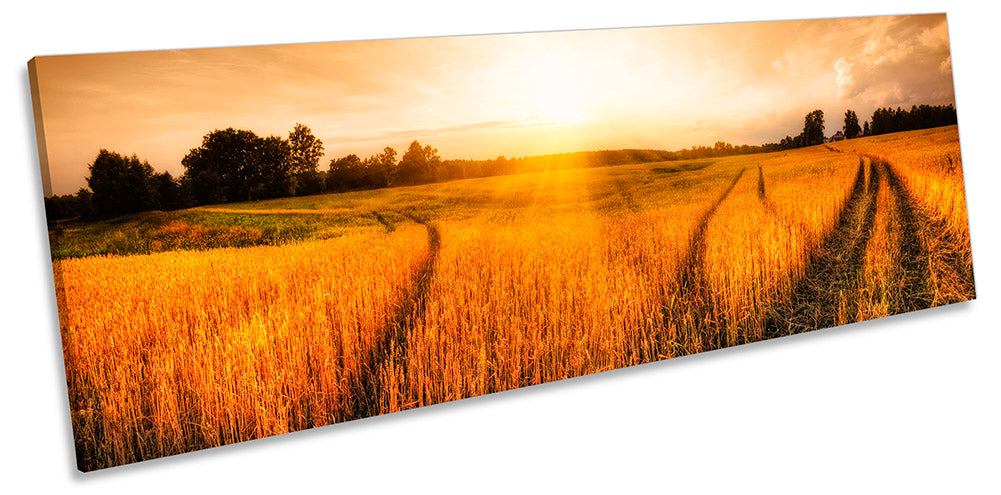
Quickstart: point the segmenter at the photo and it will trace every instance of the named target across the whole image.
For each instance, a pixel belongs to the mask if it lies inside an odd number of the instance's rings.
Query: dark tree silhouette
[[[96,216],[107,217],[153,209],[158,206],[155,191],[152,184],[154,173],[148,162],[140,162],[136,155],[125,157],[117,153],[102,149],[89,168],[90,173],[86,180],[93,195],[91,200]]]
[[[349,189],[366,187],[366,171],[363,165],[361,158],[354,154],[349,155],[331,160],[326,179],[326,189],[329,191],[341,191]]]
[[[880,108],[875,110],[871,118],[870,130],[872,135],[943,126],[957,124],[956,110],[952,104],[942,106],[931,106],[925,105],[913,106],[909,112],[899,107],[895,110],[888,108]]]
[[[291,191],[289,185],[289,147],[280,137],[261,138],[251,131],[228,128],[224,130],[216,130],[206,135],[200,147],[190,150],[181,162],[186,170],[186,179],[196,202],[202,204],[255,200],[288,195]]]
[[[44,199],[47,221],[54,221],[75,218],[88,219],[94,217],[94,213],[92,203],[92,195],[91,191],[85,188],[81,188],[75,195],[54,195]]]
[[[374,187],[386,187],[390,185],[392,179],[396,174],[398,168],[396,160],[397,152],[392,147],[385,147],[382,153],[371,156],[362,163],[367,168],[366,173],[369,178],[369,183]]]
[[[408,149],[401,158],[395,179],[398,184],[418,184],[439,181],[439,173],[441,166],[441,160],[438,154],[438,150],[429,145],[422,147],[419,142],[415,140],[410,145]]]
[[[172,177],[170,173],[165,171],[159,174],[154,174],[152,178],[152,187],[156,194],[157,202],[160,209],[170,210],[179,208],[183,206],[180,184]]]
[[[261,141],[259,148],[259,158],[261,165],[261,183],[252,185],[252,195],[259,198],[289,197],[295,194],[295,184],[291,174],[292,161],[290,155],[291,153],[289,143],[280,137],[276,136],[269,136]]]
[[[93,192],[85,188],[80,188],[75,196],[76,202],[76,207],[78,216],[85,219],[92,218],[96,215],[93,205]]]
[[[251,199],[248,181],[259,176],[256,156],[261,139],[251,131],[228,128],[224,130],[215,130],[204,136],[201,147],[193,149],[183,158],[182,163],[186,170],[186,175],[190,180],[193,194],[199,204],[220,203]]]
[[[291,170],[292,174],[299,174],[318,171],[319,160],[322,156],[324,152],[323,142],[313,135],[309,127],[301,123],[297,123],[292,131],[290,131],[288,139],[288,145],[290,150]]]
[[[822,110],[815,110],[806,115],[802,134],[803,138],[803,142],[802,146],[810,146],[824,143],[824,115]]]
[[[859,124],[857,114],[852,110],[847,110],[844,117],[844,121],[843,132],[846,139],[852,139],[858,137],[863,131]]]
[[[298,122],[289,134],[288,143],[290,153],[291,171],[294,178],[295,188],[295,194],[299,195],[323,193],[324,185],[318,171],[319,160],[323,156],[324,150],[323,143],[313,135],[309,127]]]

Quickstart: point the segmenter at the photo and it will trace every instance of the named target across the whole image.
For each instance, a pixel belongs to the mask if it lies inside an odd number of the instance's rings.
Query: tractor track
[[[930,286],[931,276],[929,252],[921,239],[921,228],[932,223],[920,211],[915,201],[907,191],[890,163],[876,156],[860,155],[862,163],[868,162],[868,181],[861,165],[853,192],[836,228],[797,286],[788,305],[774,308],[767,319],[766,330],[767,338],[856,322],[859,302],[857,296],[862,289],[866,247],[872,234],[876,211],[876,197],[882,187],[886,187],[895,200],[895,213],[901,233],[898,272],[903,281],[902,294],[889,309],[890,315],[927,308],[934,305],[934,289]]]
[[[435,275],[436,264],[440,248],[441,238],[439,229],[427,220],[411,213],[402,212],[402,216],[424,226],[427,230],[428,248],[428,256],[421,263],[408,288],[399,295],[400,302],[389,323],[378,346],[367,359],[366,369],[351,380],[352,400],[349,416],[345,420],[356,419],[380,414],[380,400],[385,392],[380,381],[384,364],[391,359],[406,360],[406,343],[414,323],[422,318],[426,305],[426,294]],[[223,213],[265,215],[290,213],[321,215],[341,210],[234,210],[218,208],[202,210]],[[372,217],[390,233],[396,231],[396,225],[379,212],[371,211]]]
[[[857,286],[859,273],[863,266],[866,246],[870,237],[876,214],[876,199],[880,183],[879,176],[884,172],[870,160],[868,164],[870,180],[866,181],[865,161],[861,161],[852,193],[840,216],[836,227],[808,268],[804,276],[797,284],[789,301],[771,308],[765,322],[765,338],[787,335],[845,323],[845,315],[851,314],[850,321],[854,321],[854,310],[845,306],[853,304],[852,292]]]
[[[878,165],[886,176],[891,191],[897,198],[898,212],[902,225],[901,256],[901,268],[904,278],[905,299],[908,303],[905,307],[893,308],[895,313],[903,312],[926,308],[933,305],[934,289],[930,288],[931,272],[929,265],[929,254],[920,237],[919,232],[922,225],[931,225],[931,221],[920,214],[916,203],[907,191],[889,163],[876,157],[869,158]]]
[[[765,185],[762,167],[759,164],[758,169],[758,184],[757,188],[758,198],[769,214],[783,221],[791,221],[787,216],[782,214],[768,196]]]
[[[701,264],[705,250],[705,232],[709,222],[720,206],[730,194],[742,177],[746,169],[742,168],[734,177],[731,182],[703,214],[695,225],[687,253],[679,265],[677,274],[678,286],[678,293],[686,296],[686,308],[679,308],[671,301],[664,301],[661,305],[661,316],[664,327],[671,327],[674,319],[681,315],[684,323],[693,318],[707,318],[712,317],[709,311],[710,305],[709,294],[703,278]],[[678,335],[677,338],[684,340],[684,335]],[[682,347],[686,344],[681,342]]]
[[[375,219],[386,229],[387,233],[391,233],[395,231],[395,225],[378,212],[373,210],[372,214]]]
[[[741,169],[736,175],[728,186],[699,219],[694,229],[687,254],[682,264],[681,271],[681,280],[692,277],[698,270],[698,266],[705,250],[704,239],[705,231],[709,222],[722,203],[729,195],[735,187],[747,169]],[[685,287],[684,283],[681,287]]]
[[[369,360],[368,367],[357,379],[354,388],[354,403],[350,420],[380,414],[381,396],[385,393],[381,381],[383,365],[390,360],[399,360],[406,363],[407,341],[414,324],[422,318],[427,304],[427,293],[435,276],[436,266],[441,244],[441,236],[437,227],[425,219],[409,213],[402,215],[426,227],[428,243],[428,256],[421,264],[408,287],[400,296],[400,303],[384,333],[382,341]],[[373,212],[382,224],[384,219],[377,212]]]
[[[765,187],[762,167],[760,165],[757,167],[758,171],[758,195],[759,199],[763,202],[767,202],[766,192]]]

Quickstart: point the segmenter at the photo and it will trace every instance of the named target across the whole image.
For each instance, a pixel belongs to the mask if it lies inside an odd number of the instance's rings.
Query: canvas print
[[[974,299],[975,292],[946,15],[940,14],[301,44],[36,57],[29,65],[72,426],[79,469],[89,471]]]

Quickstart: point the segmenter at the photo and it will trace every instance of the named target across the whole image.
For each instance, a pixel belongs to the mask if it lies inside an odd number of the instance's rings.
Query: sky
[[[805,114],[815,109],[824,110],[827,136],[841,128],[845,109],[854,109],[862,121],[877,107],[954,103],[953,79],[945,14],[832,19],[299,44],[35,57],[35,75],[49,177],[42,177],[46,195],[72,193],[86,185],[87,168],[102,148],[148,160],[155,170],[183,174],[182,158],[212,130],[230,127],[286,137],[297,122],[309,126],[326,148],[319,168],[325,171],[331,159],[352,153],[365,157],[390,146],[402,152],[413,139],[437,147],[442,158],[494,158],[601,149],[641,148],[673,150],[724,141],[736,144],[762,144],[800,133]]]

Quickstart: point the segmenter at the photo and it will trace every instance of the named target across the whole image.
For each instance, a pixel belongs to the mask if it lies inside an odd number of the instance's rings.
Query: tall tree
[[[291,172],[294,174],[299,174],[318,171],[318,167],[319,161],[324,152],[323,142],[313,135],[309,127],[298,122],[289,134],[288,143],[290,152]]]
[[[803,137],[803,146],[810,146],[823,143],[824,139],[824,115],[822,110],[815,110],[806,115],[804,122]]]
[[[289,134],[288,143],[290,154],[291,172],[295,180],[296,194],[314,194],[322,192],[323,184],[318,171],[319,160],[323,156],[324,150],[322,141],[315,137],[306,125],[297,122],[294,128]]]
[[[197,203],[202,204],[253,200],[286,195],[283,191],[288,169],[287,149],[282,139],[277,137],[261,138],[251,131],[229,128],[213,131],[204,137],[201,147],[190,150],[181,163],[186,168],[185,181]]]
[[[857,137],[862,133],[862,129],[859,125],[858,118],[855,112],[849,109],[845,112],[844,121],[843,132],[846,139],[852,139]]]
[[[419,142],[415,140],[410,145],[408,149],[401,158],[397,175],[398,182],[404,184],[418,184],[438,181],[441,167],[441,160],[438,154],[438,150],[429,145],[422,147]]]
[[[364,179],[365,173],[362,160],[356,154],[350,154],[341,158],[331,159],[326,180],[326,189],[329,191],[338,191],[356,187],[365,187],[359,180]]]
[[[441,175],[442,169],[442,161],[438,153],[438,149],[428,145],[423,148],[425,164],[430,181],[436,182],[442,179]]]
[[[396,173],[398,168],[396,160],[397,153],[396,150],[390,147],[385,147],[382,153],[370,157],[371,162],[368,165],[371,184],[377,187],[386,187],[390,185],[391,179]]]
[[[91,201],[96,214],[103,217],[107,217],[147,210],[157,207],[156,193],[152,183],[154,171],[147,161],[140,162],[136,155],[128,157],[101,148],[94,162],[89,165],[89,175],[86,180],[92,193]]]
[[[259,158],[261,166],[261,183],[256,186],[256,197],[261,198],[287,197],[295,194],[295,187],[291,172],[291,150],[288,142],[278,136],[269,136],[261,141],[259,148]]]
[[[159,208],[165,210],[171,210],[181,207],[181,199],[180,186],[178,182],[174,180],[170,173],[165,171],[159,174],[154,174],[152,178],[152,185],[158,200]]]

